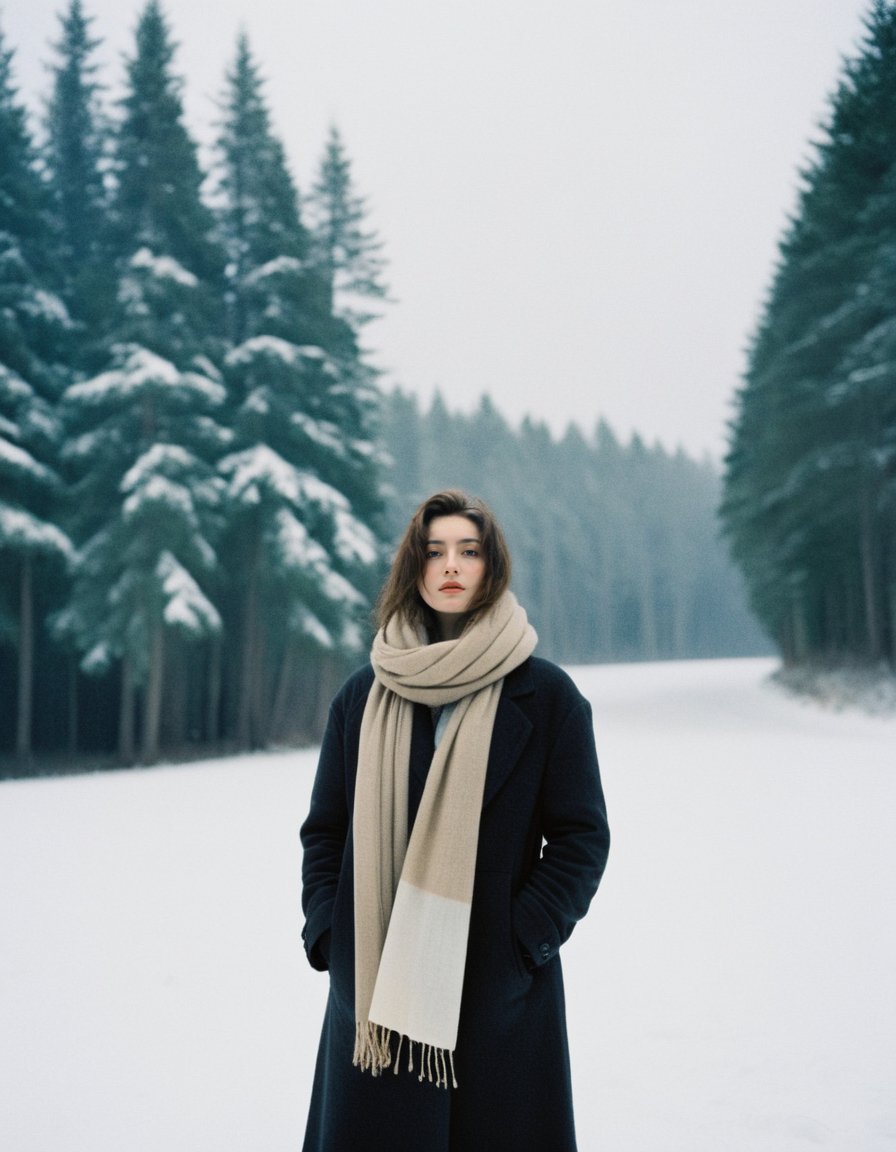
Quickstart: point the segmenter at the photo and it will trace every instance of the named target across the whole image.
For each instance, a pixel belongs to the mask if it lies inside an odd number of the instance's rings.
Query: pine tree
[[[107,160],[105,124],[99,101],[100,85],[96,77],[97,67],[92,58],[101,41],[90,35],[91,20],[85,16],[81,0],[71,0],[68,10],[60,19],[62,35],[55,47],[60,60],[53,69],[53,86],[46,117],[47,139],[44,154],[53,211],[62,294],[71,315],[80,323],[80,344],[85,346],[86,362],[114,312],[115,281],[109,239],[109,198],[103,179]]]
[[[310,203],[313,216],[314,258],[328,291],[330,308],[345,316],[356,326],[369,320],[376,314],[369,311],[371,301],[385,299],[388,291],[382,279],[385,265],[382,255],[382,245],[374,233],[366,228],[367,209],[364,199],[356,192],[349,159],[338,128],[331,126],[317,180],[313,188]]]
[[[214,472],[214,462],[229,443],[228,433],[216,420],[226,396],[215,361],[222,351],[222,256],[213,239],[214,219],[199,195],[203,179],[194,145],[184,125],[180,81],[172,71],[174,49],[158,2],[150,0],[139,19],[116,146],[117,316],[105,372],[67,389],[66,400],[70,429],[66,457],[76,477],[77,529],[81,545],[71,605],[61,624],[77,640],[86,670],[103,671],[117,663],[121,673],[119,755],[130,761],[135,748],[137,693],[142,692],[142,757],[150,763],[158,754],[166,672],[182,649],[175,642],[178,635],[194,645],[220,633],[220,613],[206,591],[216,566],[217,507],[221,485]]]
[[[218,144],[220,156],[218,185],[222,234],[228,257],[232,309],[230,339],[235,345],[257,326],[260,315],[273,310],[266,293],[268,279],[291,277],[293,290],[289,314],[281,318],[288,327],[300,319],[296,311],[307,307],[308,290],[305,266],[309,241],[300,219],[298,194],[288,169],[282,145],[272,131],[269,111],[264,97],[263,80],[253,58],[246,33],[239,34],[235,61],[227,76],[223,106],[224,118]]]
[[[29,758],[32,745],[34,650],[41,598],[47,584],[47,562],[68,561],[72,545],[57,523],[59,479],[54,466],[60,433],[55,404],[66,373],[60,361],[71,324],[63,302],[48,287],[49,220],[45,192],[36,171],[36,161],[24,110],[18,100],[12,74],[12,52],[6,49],[0,34],[0,573],[0,642],[12,641],[18,652],[17,683],[18,696],[16,750],[20,758]]]
[[[722,509],[735,556],[745,572],[754,606],[788,659],[896,656],[896,558],[894,554],[893,445],[892,303],[893,223],[896,212],[896,6],[877,0],[866,19],[866,35],[859,55],[845,66],[814,163],[806,170],[798,211],[781,245],[780,258],[762,320],[754,337],[732,432]]]
[[[227,554],[243,557],[234,581],[238,599],[240,658],[236,735],[242,746],[259,746],[286,724],[301,666],[320,666],[322,652],[357,651],[378,550],[372,529],[379,507],[371,429],[376,400],[350,326],[321,307],[330,301],[319,271],[307,262],[308,238],[300,219],[298,198],[281,145],[273,133],[259,73],[243,35],[227,82],[220,150],[220,227],[228,250],[235,345],[225,359],[235,445],[219,466],[227,483]]]
[[[199,165],[196,146],[183,123],[182,80],[172,69],[176,48],[158,0],[148,0],[137,25],[135,53],[127,63],[127,90],[122,102],[123,117],[116,144],[116,207],[120,247],[133,251],[147,246],[153,254],[170,256],[204,282],[214,282],[221,272],[219,251],[210,241],[214,225],[212,214],[200,196],[204,175]]]

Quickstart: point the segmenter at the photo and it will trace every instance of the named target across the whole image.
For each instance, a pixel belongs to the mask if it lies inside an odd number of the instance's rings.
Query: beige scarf
[[[376,675],[362,719],[353,821],[354,863],[356,1036],[354,1064],[376,1075],[393,1063],[392,1040],[397,1037],[394,1065],[397,1074],[402,1040],[408,1038],[409,1069],[413,1070],[413,1045],[419,1044],[419,1075],[447,1088],[449,1069],[455,1087],[453,1067],[466,953],[481,808],[492,730],[504,676],[528,658],[538,641],[524,610],[508,592],[490,610],[476,619],[457,640],[425,644],[406,621],[394,618],[375,638],[371,658]],[[409,762],[414,701],[436,707],[456,702],[432,761],[409,843],[407,834]]]

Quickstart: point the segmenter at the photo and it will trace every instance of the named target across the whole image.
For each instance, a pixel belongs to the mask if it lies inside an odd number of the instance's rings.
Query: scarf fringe
[[[369,1071],[374,1078],[390,1067],[397,1076],[399,1071],[401,1050],[405,1037],[383,1025],[367,1022],[357,1021],[353,1064],[362,1071]],[[451,1086],[456,1089],[458,1084],[456,1079],[452,1051],[408,1038],[408,1073],[414,1072],[414,1044],[419,1046],[419,1068],[418,1081],[426,1080],[441,1088],[449,1088],[449,1071]],[[397,1045],[394,1058],[392,1052],[392,1040],[397,1036]]]

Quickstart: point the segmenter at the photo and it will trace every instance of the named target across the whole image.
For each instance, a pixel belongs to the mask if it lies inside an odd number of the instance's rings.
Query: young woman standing
[[[532,655],[538,638],[509,590],[510,558],[500,529],[484,503],[451,489],[427,499],[413,516],[380,597],[371,664],[348,679],[332,704],[308,816],[302,828],[304,939],[310,964],[329,973],[330,983],[304,1146],[305,1152],[570,1152],[576,1150],[560,948],[588,907],[606,865],[609,835],[588,703],[562,669]]]

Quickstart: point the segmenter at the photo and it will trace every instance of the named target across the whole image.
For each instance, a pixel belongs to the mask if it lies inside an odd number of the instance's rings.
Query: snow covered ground
[[[592,702],[614,839],[609,868],[595,903],[564,951],[580,1146],[583,1152],[786,1152],[820,1147],[845,1152],[896,1149],[896,719],[822,711],[764,683],[770,661],[744,660],[596,667],[572,670]],[[314,768],[315,754],[289,752],[149,770],[0,784],[0,1150],[16,1152],[291,1152],[300,1148],[326,980],[306,967],[299,942],[299,832]]]

